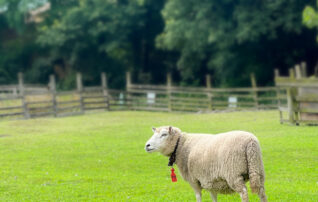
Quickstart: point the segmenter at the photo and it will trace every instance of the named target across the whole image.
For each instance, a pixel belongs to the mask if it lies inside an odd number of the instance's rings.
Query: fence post
[[[167,84],[167,91],[168,105],[168,109],[171,113],[172,109],[172,99],[171,92],[172,82],[172,78],[171,73],[167,73],[166,78],[167,76],[166,80]]]
[[[84,102],[83,97],[82,93],[83,95],[83,90],[82,75],[81,73],[77,72],[76,77],[77,90],[79,95],[80,107],[81,113],[84,113]]]
[[[279,69],[275,68],[274,70],[274,74],[275,78],[279,77],[280,75]]]
[[[26,98],[25,95],[24,81],[23,74],[24,73],[20,72],[18,74],[18,82],[19,90],[19,94],[21,97],[22,104],[22,108],[24,113],[24,117],[27,119],[30,118],[30,115],[28,111]]]
[[[51,92],[52,96],[52,104],[54,116],[56,117],[58,112],[57,113],[57,108],[56,93],[56,82],[55,77],[52,73],[49,77],[49,88]]]
[[[131,74],[128,70],[126,73],[126,87],[128,90],[131,86]]]
[[[306,79],[307,75],[307,66],[306,62],[302,61],[304,62],[301,62],[300,66],[301,66],[302,77],[305,77]]]
[[[107,87],[107,79],[106,74],[107,73],[103,72],[101,74],[101,81],[103,92],[104,100],[106,104],[107,110],[110,110],[109,101],[109,97]]]
[[[14,87],[12,91],[13,95],[17,96],[15,95],[17,95],[17,91],[18,91],[16,87]]]
[[[18,74],[18,83],[19,91],[19,95],[24,95],[24,81],[23,74],[24,73],[20,72]]]
[[[208,109],[211,111],[213,108],[212,96],[211,89],[212,85],[211,80],[211,76],[210,74],[206,74],[206,86],[208,93],[207,92],[208,102]]]
[[[296,88],[292,87],[288,87],[287,92],[287,99],[288,111],[289,119],[290,123],[295,124],[296,120],[297,120],[297,116],[296,112],[297,104],[295,101],[295,97],[297,93],[297,92]],[[295,79],[295,73],[293,68],[290,68],[289,71],[289,76],[291,79]]]
[[[300,65],[298,64],[296,65],[295,66],[296,79],[301,79],[302,78],[302,74]]]
[[[257,109],[258,109],[259,106],[258,101],[258,94],[256,80],[255,75],[256,74],[252,73],[251,72],[250,77],[253,90],[253,94],[254,104]]]
[[[287,91],[287,100],[288,108],[289,120],[293,125],[298,119],[298,115],[296,111],[297,107],[297,103],[295,99],[297,92],[296,88],[292,87],[289,87]]]
[[[293,68],[289,68],[289,76],[291,79],[295,79],[295,73]]]
[[[306,63],[302,62],[299,66],[298,63],[295,67],[296,77],[296,79],[300,79],[304,77],[304,75],[305,75],[307,74],[303,72],[306,71]],[[303,89],[304,88],[297,88],[298,92],[296,92],[300,95],[302,95]]]
[[[126,93],[127,93],[126,97],[127,97],[126,101],[128,109],[131,109],[132,105],[132,102],[130,92],[132,81],[131,80],[131,74],[128,70],[126,73]]]
[[[280,93],[280,87],[275,84],[276,91],[277,103],[277,107],[279,112],[280,120],[281,125],[283,122],[283,114],[280,108],[281,104]],[[280,76],[279,69],[275,68],[277,69],[274,69],[274,77],[275,79],[274,78],[275,82],[277,77],[278,78]]]

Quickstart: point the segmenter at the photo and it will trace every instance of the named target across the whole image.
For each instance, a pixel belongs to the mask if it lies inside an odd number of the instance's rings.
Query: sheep
[[[245,184],[249,179],[252,192],[257,193],[262,202],[267,202],[264,184],[265,176],[260,147],[259,142],[253,134],[243,131],[232,131],[215,135],[205,134],[183,133],[179,128],[168,126],[163,126],[158,128],[152,128],[154,134],[146,143],[145,148],[146,152],[150,153],[155,152],[159,152],[165,156],[170,157],[169,165],[173,166],[174,160],[183,179],[189,183],[194,190],[197,202],[201,202],[201,191],[204,189],[209,191],[213,202],[217,202],[217,194],[224,194],[239,193],[241,198],[242,202],[248,202],[248,192]]]

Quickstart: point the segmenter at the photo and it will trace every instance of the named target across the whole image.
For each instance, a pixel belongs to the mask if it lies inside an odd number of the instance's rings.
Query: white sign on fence
[[[119,104],[122,105],[125,103],[124,100],[124,95],[125,94],[121,93],[119,95]]]
[[[237,97],[229,97],[228,99],[229,105],[227,105],[231,108],[236,108],[237,106]]]
[[[155,102],[156,94],[153,92],[148,92],[147,95],[147,103],[150,104],[154,104]]]

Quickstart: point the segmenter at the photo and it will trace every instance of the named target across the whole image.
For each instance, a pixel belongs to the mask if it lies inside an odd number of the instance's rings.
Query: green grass
[[[188,184],[182,180],[177,169],[178,183],[171,183],[167,158],[158,154],[147,154],[144,150],[144,144],[152,134],[151,126],[173,125],[189,132],[216,133],[232,130],[244,130],[252,132],[259,138],[262,149],[266,175],[266,190],[269,201],[318,201],[318,127],[280,125],[278,119],[278,111],[269,112],[245,112],[202,114],[187,114],[136,112],[109,112],[64,118],[53,118],[0,122],[0,201],[168,201],[195,201],[194,193]],[[239,194],[233,195],[219,195],[219,201],[240,201]],[[208,192],[203,192],[203,201],[211,201]],[[257,196],[249,193],[250,201],[258,201]]]

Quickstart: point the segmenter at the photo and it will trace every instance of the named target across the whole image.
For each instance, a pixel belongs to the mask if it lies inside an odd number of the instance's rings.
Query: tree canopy
[[[102,70],[108,74],[110,86],[118,88],[124,86],[124,72],[128,70],[133,72],[134,79],[140,82],[162,83],[165,79],[166,72],[172,72],[175,81],[185,85],[199,85],[204,83],[204,74],[212,73],[214,85],[221,86],[249,85],[249,73],[255,72],[260,85],[270,85],[273,80],[273,68],[279,68],[283,73],[296,62],[307,61],[312,72],[311,66],[316,62],[317,42],[315,44],[316,30],[305,27],[303,23],[309,27],[317,27],[317,14],[314,9],[316,1],[312,0],[303,1],[293,0],[260,1],[244,0],[237,1],[231,0],[220,1],[216,0],[73,0],[0,0],[0,84],[15,82],[16,72],[24,71],[29,82],[46,82],[49,74],[53,73],[58,76],[59,88],[69,88],[74,84],[74,73],[79,70],[85,74],[85,83],[89,85],[99,83],[99,74]],[[31,12],[48,3],[50,4],[50,9],[40,14],[43,19],[38,22],[31,22],[27,20]]]
[[[310,2],[294,0],[263,1],[243,0],[239,1],[229,0],[225,1],[211,0],[207,1],[181,0],[167,1],[167,2],[162,12],[166,25],[163,33],[157,38],[157,42],[160,47],[170,50],[176,50],[180,52],[180,57],[178,61],[178,68],[185,79],[194,80],[201,71],[212,71],[216,77],[223,84],[238,85],[248,81],[249,72],[256,72],[262,83],[264,84],[268,82],[272,76],[273,69],[278,67],[287,68],[293,65],[300,60],[310,60],[307,50],[317,47],[315,44],[311,45],[313,33],[312,33],[302,26],[302,20],[301,16],[303,8]],[[240,79],[234,77],[241,75]],[[305,37],[311,36],[310,40]]]

